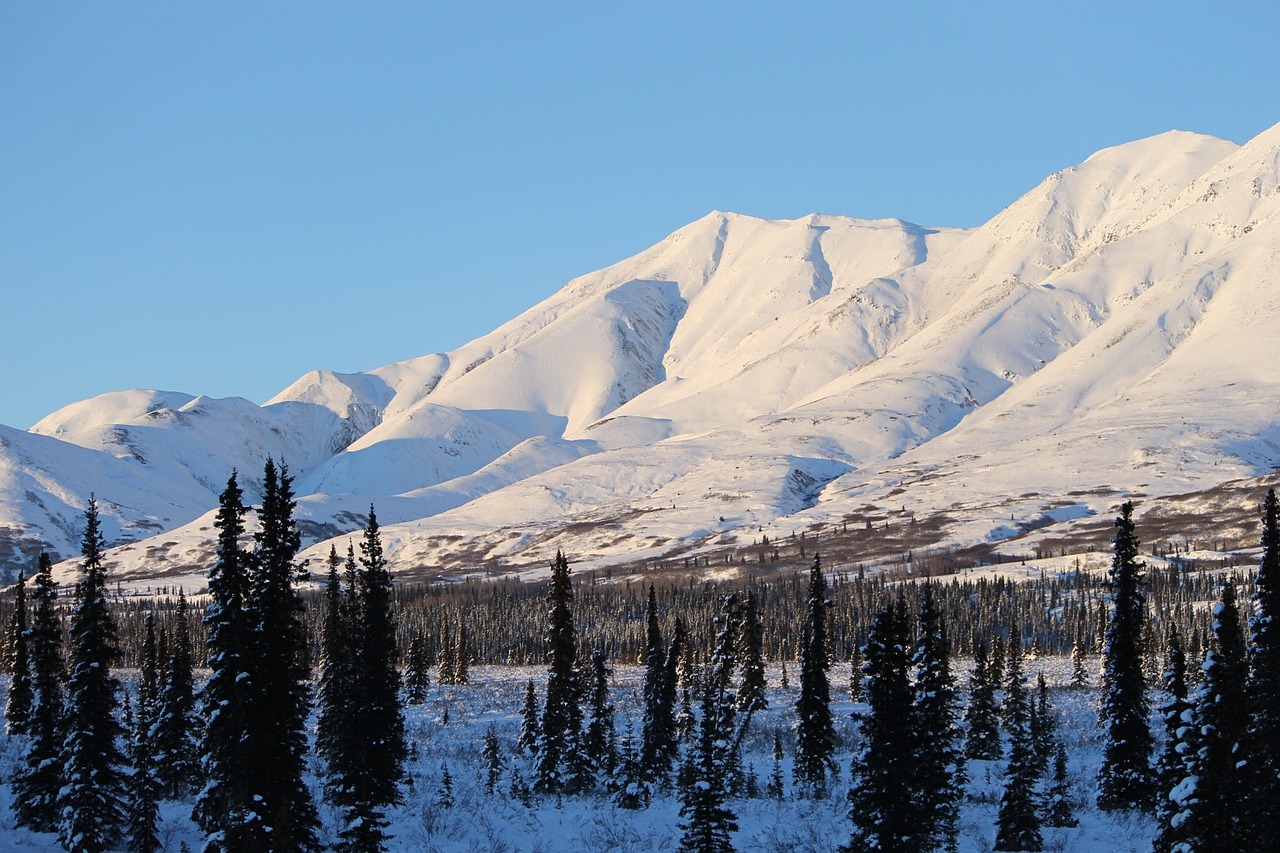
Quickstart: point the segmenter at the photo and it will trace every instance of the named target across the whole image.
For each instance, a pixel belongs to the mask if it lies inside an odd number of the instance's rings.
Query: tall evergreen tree
[[[754,592],[747,591],[741,611],[741,622],[737,634],[736,657],[741,676],[737,697],[738,706],[742,711],[751,712],[767,709],[765,671],[763,651],[763,634],[759,612]]]
[[[173,641],[158,702],[158,709],[153,731],[156,773],[162,794],[171,799],[183,798],[198,789],[201,777],[197,748],[203,724],[196,708],[191,640],[187,624],[188,608],[185,593],[179,592]]]
[[[1060,740],[1055,745],[1052,781],[1048,796],[1043,824],[1055,828],[1069,828],[1078,826],[1079,822],[1075,815],[1071,800],[1069,781],[1067,771],[1067,756],[1064,744]]]
[[[307,749],[306,724],[310,709],[310,689],[303,601],[294,586],[303,573],[295,562],[302,540],[292,517],[296,504],[287,467],[277,468],[269,457],[264,466],[263,496],[251,565],[252,655],[255,712],[249,719],[248,735],[257,765],[258,811],[270,829],[270,849],[278,852],[319,850],[317,831],[319,820],[310,791],[303,779]]]
[[[500,778],[503,765],[501,747],[496,730],[492,724],[486,730],[483,740],[482,756],[486,766],[486,792],[492,797],[495,793],[497,784]]]
[[[423,704],[430,684],[429,673],[429,657],[425,635],[420,632],[415,632],[410,642],[405,662],[404,683],[408,704]]]
[[[119,748],[125,734],[117,718],[119,683],[109,672],[120,653],[117,629],[106,602],[106,571],[103,559],[105,544],[100,527],[96,500],[91,496],[85,514],[86,529],[81,543],[83,560],[69,630],[71,653],[67,705],[67,732],[62,751],[63,786],[57,799],[60,807],[59,838],[65,849],[74,853],[98,853],[120,840],[125,828],[124,798],[126,790],[125,759]]]
[[[1088,652],[1088,644],[1084,636],[1083,621],[1077,627],[1077,635],[1071,651],[1072,669],[1070,683],[1071,689],[1080,690],[1088,689],[1089,684],[1089,677],[1086,665],[1086,660]]]
[[[148,734],[154,721],[157,709],[159,692],[159,675],[160,665],[156,637],[154,612],[149,612],[144,621],[144,637],[139,671],[138,690],[138,730]]]
[[[609,701],[608,680],[610,672],[605,651],[601,646],[592,651],[591,660],[590,697],[591,713],[585,733],[584,746],[587,758],[601,779],[607,780],[613,773],[615,766],[615,735],[612,705]]]
[[[344,809],[345,825],[340,834],[344,851],[379,851],[385,841],[385,808],[400,801],[398,787],[408,752],[402,711],[399,704],[399,673],[395,665],[397,628],[391,610],[392,583],[383,551],[375,510],[371,505],[368,520],[360,546],[360,567],[354,587],[348,594],[352,599],[349,621],[354,664],[347,707],[341,710],[344,721],[330,758],[331,786],[335,802]]]
[[[549,667],[544,710],[542,717],[542,735],[535,788],[544,793],[572,793],[583,768],[581,744],[582,720],[578,682],[574,668],[577,657],[577,637],[572,614],[573,593],[567,559],[558,551],[552,566],[550,590],[548,594],[549,622],[546,642]]]
[[[144,715],[140,712],[135,729],[131,748],[133,769],[126,796],[127,846],[128,853],[151,853],[160,848],[158,828],[159,814],[159,804],[162,794],[161,785],[158,776],[158,763],[154,748],[155,742],[151,728],[145,724]]]
[[[1153,739],[1148,725],[1149,703],[1142,667],[1142,632],[1146,617],[1143,566],[1138,560],[1139,541],[1134,532],[1133,502],[1125,502],[1115,523],[1114,554],[1109,580],[1113,601],[1104,650],[1104,692],[1100,719],[1105,731],[1103,761],[1099,774],[1098,806],[1105,810],[1148,808],[1153,801],[1153,786],[1149,766],[1153,748]]]
[[[1032,738],[1039,771],[1042,775],[1048,771],[1055,747],[1057,729],[1053,709],[1050,702],[1047,682],[1042,671],[1037,677],[1037,687],[1032,719]]]
[[[355,627],[349,617],[349,603],[342,590],[339,567],[343,564],[332,543],[328,557],[320,630],[319,674],[317,692],[317,714],[315,748],[320,757],[327,762],[333,762],[345,727],[355,724],[352,713],[355,666],[352,636]]]
[[[260,772],[253,742],[248,736],[251,719],[258,713],[254,662],[250,659],[255,643],[254,615],[251,609],[251,556],[240,542],[245,533],[243,494],[234,471],[220,497],[219,509],[214,524],[217,534],[217,558],[208,575],[209,600],[204,621],[207,631],[207,663],[211,674],[201,693],[205,724],[201,752],[206,785],[193,809],[193,818],[206,837],[206,853],[235,853],[246,850],[271,850],[266,820],[258,806],[256,780]]]
[[[860,719],[862,746],[854,761],[853,780],[849,793],[853,829],[850,842],[843,849],[849,853],[891,850],[912,853],[923,849],[918,809],[913,804],[914,762],[918,751],[917,737],[910,714],[903,712],[912,706],[913,697],[910,676],[909,641],[905,601],[899,596],[896,602],[879,611],[872,621],[863,651],[864,694],[870,711]]]
[[[465,622],[460,621],[455,645],[453,675],[452,683],[458,685],[464,685],[469,683],[469,677],[470,651],[468,647],[466,627]]]
[[[827,674],[830,658],[827,643],[826,612],[828,605],[825,580],[819,557],[816,553],[811,570],[806,617],[802,632],[800,663],[800,691],[796,706],[798,745],[794,770],[797,783],[817,797],[824,796],[828,775],[836,769],[832,757],[837,743],[830,707],[830,692]]]
[[[1170,795],[1179,808],[1161,832],[1161,838],[1179,842],[1190,851],[1247,850],[1252,835],[1241,807],[1241,796],[1245,791],[1247,760],[1244,743],[1248,722],[1248,700],[1245,694],[1247,662],[1234,585],[1229,579],[1222,588],[1222,598],[1214,607],[1214,646],[1206,653],[1201,686],[1196,693],[1189,731],[1184,732],[1187,776]],[[1274,837],[1266,842],[1274,845]]]
[[[535,754],[541,739],[541,730],[538,717],[536,694],[533,682],[531,678],[527,683],[524,702],[522,707],[521,726],[517,744],[517,749],[528,754]]]
[[[1250,618],[1248,694],[1250,701],[1250,719],[1247,740],[1251,763],[1248,804],[1255,821],[1251,829],[1256,840],[1280,838],[1280,505],[1274,489],[1270,489],[1264,501],[1262,517],[1262,559],[1256,576]]]
[[[59,813],[57,800],[62,784],[61,765],[58,759],[65,735],[65,666],[62,649],[63,628],[57,605],[57,583],[52,576],[52,563],[47,553],[41,551],[31,597],[31,625],[28,632],[33,703],[27,728],[29,739],[13,783],[15,816],[19,825],[41,832],[56,831]]]
[[[675,752],[674,700],[668,697],[668,660],[663,646],[659,623],[655,587],[651,584],[649,588],[646,618],[645,674],[642,690],[644,710],[641,733],[640,768],[647,782],[665,778],[670,771]]]
[[[958,700],[951,670],[945,626],[935,600],[933,585],[926,583],[922,589],[917,643],[913,661],[916,674],[912,712],[919,750],[915,764],[914,801],[920,811],[921,823],[919,831],[929,849],[955,851],[958,841],[959,804],[966,779],[960,729],[958,723]]]
[[[1015,630],[1010,630],[1010,651],[1006,673],[1007,690],[1005,704],[1010,743],[1006,786],[1002,796],[997,822],[997,834],[994,849],[1000,851],[1040,851],[1043,843],[1036,791],[1040,773],[1031,730],[1032,702],[1023,676],[1020,635]]]
[[[681,774],[688,780],[681,790],[680,826],[682,833],[679,850],[691,853],[731,853],[734,849],[730,835],[738,829],[737,817],[726,805],[726,744],[733,735],[721,729],[725,716],[732,713],[732,697],[726,697],[721,679],[709,678],[702,691],[701,712],[697,741],[689,756],[687,772]]]
[[[1182,754],[1189,751],[1189,743],[1186,730],[1190,723],[1191,704],[1188,700],[1187,681],[1187,662],[1176,625],[1172,625],[1169,631],[1163,682],[1167,700],[1160,708],[1164,723],[1165,738],[1155,771],[1157,783],[1156,816],[1160,832],[1152,848],[1157,851],[1169,850],[1177,843],[1179,834],[1172,824],[1173,819],[1182,809],[1181,804],[1172,799],[1173,792],[1188,775],[1187,761],[1191,756]]]
[[[15,586],[14,599],[14,609],[10,624],[10,651],[9,668],[12,675],[5,710],[7,731],[11,735],[27,734],[34,700],[28,649],[27,623],[26,582],[25,574],[20,572]]]
[[[979,639],[975,649],[975,665],[970,680],[970,701],[965,713],[968,730],[966,744],[966,756],[971,759],[982,760],[998,760],[1002,754],[1000,735],[998,706],[996,697],[998,686],[993,680],[989,662],[988,647],[985,639]]]
[[[692,735],[694,723],[691,698],[692,666],[692,651],[683,620],[677,617],[674,621],[672,638],[667,650],[661,700],[664,705],[675,709],[678,693],[680,698],[679,708],[674,711],[671,753],[674,759],[676,744],[686,742]]]

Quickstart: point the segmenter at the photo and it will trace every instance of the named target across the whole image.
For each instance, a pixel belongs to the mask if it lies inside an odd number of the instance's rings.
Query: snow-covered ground
[[[525,682],[533,678],[540,694],[546,670],[512,667],[474,667],[469,686],[431,686],[426,704],[407,707],[407,723],[415,753],[408,768],[414,783],[404,789],[405,804],[390,811],[391,851],[602,851],[674,851],[679,844],[679,800],[672,794],[658,796],[647,811],[618,809],[605,797],[546,799],[525,807],[508,792]],[[1092,804],[1093,781],[1101,756],[1094,690],[1075,691],[1068,689],[1069,661],[1060,657],[1031,660],[1027,668],[1031,684],[1042,670],[1049,683],[1060,736],[1065,743],[1080,827],[1044,830],[1046,851],[1148,851],[1155,826],[1149,817],[1100,813]],[[737,850],[777,853],[828,853],[849,839],[850,825],[844,793],[856,730],[851,714],[860,707],[848,701],[849,666],[837,663],[830,672],[837,727],[843,743],[837,757],[843,773],[832,797],[822,801],[754,799],[731,800],[740,828],[732,837]],[[789,689],[780,688],[780,666],[769,667],[769,709],[756,715],[743,762],[764,784],[772,769],[772,732],[781,729],[787,754],[784,769],[789,788],[796,688],[793,662]],[[960,851],[986,853],[992,849],[1003,768],[1000,762],[970,762],[967,796],[962,806]],[[18,750],[15,741],[5,739],[0,754],[0,850],[58,851],[52,837],[14,829],[8,784]],[[641,667],[618,666],[612,679],[618,736],[625,736],[630,721],[638,737]],[[200,840],[189,818],[189,803],[165,803],[160,833],[166,853],[174,853],[182,840],[199,850]],[[481,753],[483,734],[494,725],[509,761],[495,797],[485,791],[486,768]],[[438,795],[442,769],[447,765],[453,781],[454,807],[441,808]],[[323,839],[333,841],[337,815],[322,803]],[[958,676],[963,693],[968,673]]]

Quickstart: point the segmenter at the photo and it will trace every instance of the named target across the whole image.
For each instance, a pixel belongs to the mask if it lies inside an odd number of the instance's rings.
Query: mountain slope
[[[38,540],[65,556],[73,552],[75,516],[90,490],[119,503],[120,531],[164,530],[164,540],[117,554],[121,571],[132,578],[199,569],[210,540],[208,512],[231,467],[253,474],[266,454],[286,459],[298,477],[301,513],[318,555],[376,502],[392,558],[405,569],[540,562],[558,546],[597,565],[685,552],[843,519],[859,507],[896,504],[944,517],[954,543],[997,540],[1055,511],[1065,519],[1106,512],[1119,494],[1171,495],[1272,472],[1280,462],[1276,324],[1280,319],[1280,132],[1280,125],[1243,145],[1178,131],[1109,149],[1049,178],[978,229],[948,229],[820,215],[780,222],[715,211],[632,258],[572,281],[530,310],[466,346],[354,375],[312,371],[264,406],[163,392],[118,392],[65,408],[24,433],[5,431],[0,450],[0,522],[11,568],[30,559]]]

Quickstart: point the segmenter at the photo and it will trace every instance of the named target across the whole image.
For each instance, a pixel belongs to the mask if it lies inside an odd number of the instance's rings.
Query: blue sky
[[[62,405],[112,389],[150,387],[263,401],[313,367],[355,371],[460,345],[511,318],[576,276],[633,254],[714,208],[787,219],[815,211],[873,218],[894,216],[927,225],[978,225],[1051,173],[1106,147],[1178,127],[1244,142],[1280,119],[1275,34],[1280,31],[1280,3],[750,3],[111,3],[75,4],[0,0],[0,353],[4,374],[0,423],[23,428]]]

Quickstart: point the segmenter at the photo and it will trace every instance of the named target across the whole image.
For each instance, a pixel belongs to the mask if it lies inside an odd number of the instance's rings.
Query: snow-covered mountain
[[[26,433],[0,427],[0,563],[30,567],[37,547],[74,555],[82,508],[91,492],[103,503],[118,574],[132,579],[204,571],[211,550],[211,511],[232,467],[250,489],[267,453],[289,462],[314,557],[361,523],[369,504],[376,504],[391,558],[402,571],[539,564],[558,547],[595,566],[688,552],[842,520],[869,507],[903,507],[944,520],[944,540],[960,545],[1022,536],[1026,530],[1107,513],[1125,494],[1157,499],[1271,474],[1280,458],[1280,130],[1280,124],[1244,145],[1177,131],[1105,150],[1047,179],[979,229],[952,229],[820,215],[782,222],[714,211],[638,255],[577,279],[510,322],[465,346],[358,374],[312,371],[264,405],[151,390],[110,393],[54,412]]]

